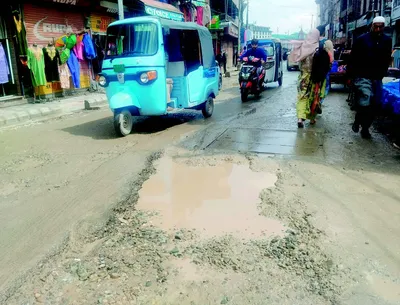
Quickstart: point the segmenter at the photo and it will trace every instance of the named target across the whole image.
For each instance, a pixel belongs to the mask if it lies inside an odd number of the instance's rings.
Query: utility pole
[[[119,20],[123,20],[124,18],[124,11],[123,0],[118,0],[118,8]]]
[[[242,22],[242,5],[243,0],[239,0],[239,20],[238,25],[239,29],[238,40],[238,52],[239,56],[241,52],[241,42],[242,36],[241,38]]]
[[[313,29],[313,22],[314,16],[312,13],[312,15],[311,18],[312,16],[311,21],[311,28],[309,29]]]
[[[247,0],[247,10],[246,25],[246,29],[249,29],[249,0]]]

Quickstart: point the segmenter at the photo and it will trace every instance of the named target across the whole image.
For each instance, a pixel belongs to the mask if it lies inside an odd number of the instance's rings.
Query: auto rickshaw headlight
[[[107,80],[105,76],[101,75],[98,80],[99,85],[103,87],[105,87],[107,83]]]
[[[145,72],[140,75],[140,81],[144,84],[148,83],[148,82],[156,79],[157,77],[157,71],[147,71],[149,72]]]

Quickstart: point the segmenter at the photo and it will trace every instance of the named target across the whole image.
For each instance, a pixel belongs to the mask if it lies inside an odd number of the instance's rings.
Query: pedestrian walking
[[[355,42],[352,49],[349,62],[347,68],[347,72],[351,80],[355,90],[356,106],[356,113],[354,122],[351,129],[357,134],[360,130],[361,125],[361,136],[366,139],[370,139],[371,135],[369,129],[373,122],[377,103],[381,99],[382,87],[382,79],[386,75],[391,62],[392,40],[384,34],[385,21],[384,17],[378,16],[373,19],[373,23],[370,32],[359,37]]]
[[[322,25],[316,28],[320,31],[320,43],[323,44],[325,49],[330,57],[331,62],[335,61],[334,60],[334,46],[331,40],[328,40],[325,36],[325,31],[326,25]],[[326,77],[325,86],[324,96],[322,97],[320,102],[322,106],[325,99],[329,93],[330,87],[330,83],[329,72]],[[322,108],[317,109],[321,110],[321,114],[322,112]]]
[[[223,50],[222,53],[222,64],[224,72],[224,76],[226,74],[227,70],[227,55],[225,50]]]
[[[308,35],[305,41],[298,43],[294,43],[294,48],[290,55],[290,60],[294,62],[299,62],[300,70],[300,74],[298,82],[298,95],[296,108],[297,108],[298,127],[303,129],[305,120],[309,119],[312,125],[316,123],[316,117],[320,108],[320,101],[324,96],[326,81],[326,76],[330,68],[330,58],[323,44],[320,43],[320,33],[318,29],[313,29]]]

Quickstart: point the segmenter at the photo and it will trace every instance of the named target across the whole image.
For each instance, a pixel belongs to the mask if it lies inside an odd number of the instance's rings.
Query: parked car
[[[290,59],[290,52],[288,52],[287,55],[287,70],[290,71],[295,70],[299,70],[299,63],[297,62],[292,62]]]

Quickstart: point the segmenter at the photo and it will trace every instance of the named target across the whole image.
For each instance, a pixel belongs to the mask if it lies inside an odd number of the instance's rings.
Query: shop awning
[[[166,19],[177,21],[184,21],[184,17],[182,12],[177,8],[172,5],[165,3],[153,0],[139,0],[144,4],[145,8],[145,12],[149,15],[151,15]]]

